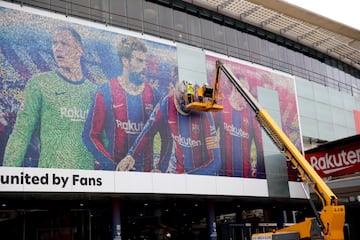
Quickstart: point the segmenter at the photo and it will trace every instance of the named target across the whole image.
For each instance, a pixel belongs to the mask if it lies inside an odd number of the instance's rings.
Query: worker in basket
[[[205,87],[207,84],[203,84],[202,86],[197,88],[197,93],[198,101],[201,103],[203,103],[204,99],[204,95]]]
[[[188,104],[192,103],[194,100],[194,96],[195,92],[194,91],[194,87],[191,82],[188,82],[187,85],[186,92],[188,100]]]

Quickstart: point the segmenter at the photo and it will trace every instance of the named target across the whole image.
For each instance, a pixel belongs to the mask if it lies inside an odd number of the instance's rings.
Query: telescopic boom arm
[[[247,102],[255,113],[257,120],[261,126],[276,145],[297,170],[302,181],[310,186],[320,199],[323,207],[319,216],[316,212],[317,219],[325,240],[343,240],[344,238],[343,230],[345,217],[345,207],[342,205],[338,205],[338,199],[329,187],[311,166],[305,158],[277,124],[267,112],[267,111],[261,108],[257,101],[249,91],[241,83],[235,76],[230,69],[219,60],[216,63],[215,81],[219,81],[221,72],[223,72],[232,84]],[[310,219],[304,223],[300,223],[277,231],[280,232],[295,231],[300,233],[300,239],[311,237],[311,222],[314,222]]]

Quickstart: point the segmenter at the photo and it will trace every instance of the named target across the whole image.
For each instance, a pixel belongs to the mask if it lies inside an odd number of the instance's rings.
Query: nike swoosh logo
[[[56,96],[65,94],[67,92],[55,92],[55,94]]]
[[[113,108],[118,108],[123,106],[125,104],[117,104],[119,105],[113,104]]]
[[[352,166],[346,166],[344,167],[333,169],[322,171],[326,174],[328,174],[336,172],[343,170],[344,170],[351,167]]]
[[[177,122],[175,121],[168,121],[169,124],[173,124]]]

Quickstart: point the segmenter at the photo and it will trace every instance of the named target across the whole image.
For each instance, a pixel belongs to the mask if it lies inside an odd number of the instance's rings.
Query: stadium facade
[[[296,173],[255,121],[249,107],[240,104],[241,98],[231,94],[231,87],[225,77],[221,78],[223,112],[214,113],[184,113],[175,107],[183,82],[191,82],[197,86],[214,83],[215,60],[221,59],[249,89],[261,104],[279,124],[297,148],[309,157],[309,161],[339,197],[339,201],[346,206],[345,239],[358,239],[360,232],[356,227],[360,204],[359,180],[360,158],[357,135],[360,131],[360,69],[357,62],[349,60],[358,54],[358,50],[339,57],[333,54],[341,45],[331,51],[322,51],[317,47],[329,39],[310,46],[279,33],[260,27],[270,24],[271,19],[264,23],[245,21],[262,6],[250,8],[238,18],[219,10],[228,7],[225,3],[216,9],[210,1],[163,1],[125,0],[83,1],[0,1],[0,67],[1,120],[0,125],[0,227],[3,237],[14,239],[248,239],[252,233],[268,231],[300,221],[313,213],[307,201],[312,197],[316,204],[320,204],[308,188],[298,181]],[[68,46],[68,40],[77,48],[69,52],[73,62],[65,62],[59,48]],[[65,71],[79,64],[81,81],[75,83]],[[138,74],[131,67],[130,56],[135,58],[138,66],[145,62],[144,69]],[[134,167],[124,170],[117,163],[134,159]],[[125,47],[132,54],[126,55]],[[78,56],[82,63],[74,61]]]

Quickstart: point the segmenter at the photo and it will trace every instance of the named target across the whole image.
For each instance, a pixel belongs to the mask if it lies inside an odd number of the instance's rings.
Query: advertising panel
[[[0,46],[1,70],[1,117],[2,121],[1,162],[3,166],[76,169],[94,169],[111,170],[115,169],[115,164],[125,157],[128,149],[142,129],[159,100],[168,93],[172,80],[176,81],[176,46],[153,41],[133,35],[83,25],[72,22],[2,7],[1,12],[1,41]],[[147,153],[144,158],[152,154],[151,147]],[[139,172],[146,166],[138,166]],[[154,143],[149,140],[149,145]]]
[[[260,126],[255,118],[254,112],[225,76],[222,76],[221,81],[222,103],[224,110],[214,115],[215,121],[219,131],[220,139],[220,146],[222,154],[222,158],[227,160],[223,162],[222,170],[225,176],[239,176],[265,178],[264,149],[264,142],[261,136]],[[281,127],[284,132],[301,152],[302,146],[299,124],[299,119],[294,80],[291,76],[266,69],[261,68],[257,66],[223,57],[222,61],[230,68],[238,80],[242,81],[242,84],[247,87],[255,98],[263,97],[265,96],[259,96],[258,89],[263,88],[277,92],[278,98],[278,103],[274,104],[279,106],[281,119]],[[207,71],[209,79],[214,79],[215,67],[215,61],[220,58],[216,55],[207,55]],[[288,168],[290,179],[298,174],[290,167]],[[269,113],[272,110],[268,109]]]
[[[311,165],[321,177],[336,177],[355,173],[360,172],[360,159],[359,134],[354,136],[350,137],[325,144],[313,149],[306,151],[305,156]]]
[[[184,109],[184,79],[179,79],[177,49],[175,43],[127,31],[99,25],[89,22],[25,8],[0,6],[0,68],[0,166],[1,187],[3,191],[52,191],[56,185],[56,191],[97,191],[101,192],[124,191],[154,192],[154,177],[144,173],[153,172],[266,179],[262,139],[259,127],[250,109],[233,93],[228,81],[221,82],[221,103],[225,110],[217,113],[205,112],[189,112]],[[254,66],[227,60],[227,62],[239,79],[244,80],[257,98],[256,87],[265,87],[279,92],[283,129],[297,146],[301,147],[295,92],[293,81],[290,77]],[[187,185],[194,178],[186,177],[180,179],[176,177],[172,180],[179,182],[179,192],[173,186],[167,190],[167,185],[157,191],[186,193],[194,188]],[[216,57],[204,55],[208,85],[213,83]],[[216,184],[209,191],[214,194],[218,192],[225,194],[235,191],[225,188],[219,188],[226,180],[208,178],[207,182]],[[261,179],[258,194],[266,196],[266,185]],[[139,184],[120,184],[130,179],[143,182],[141,190]],[[243,179],[234,185],[243,187]],[[156,179],[163,179],[160,174]],[[128,175],[130,171],[137,174]]]

